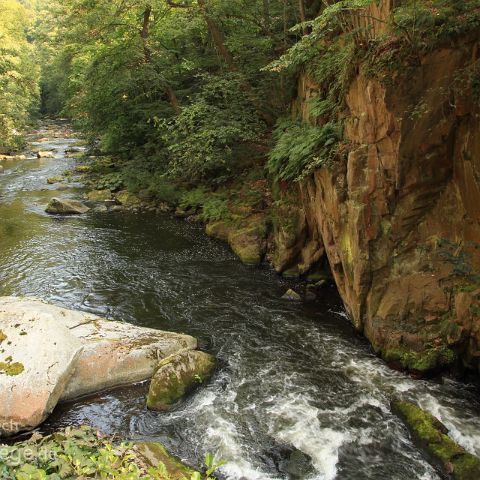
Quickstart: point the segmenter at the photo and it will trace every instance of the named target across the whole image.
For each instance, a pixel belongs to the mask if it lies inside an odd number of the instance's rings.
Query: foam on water
[[[313,478],[320,480],[331,480],[335,478],[337,471],[336,466],[338,462],[340,447],[349,440],[348,434],[328,427],[323,427],[319,419],[319,412],[317,408],[311,406],[307,398],[297,394],[292,394],[285,397],[279,396],[273,400],[274,405],[267,410],[270,422],[270,433],[277,439],[293,446],[310,457],[318,475]]]

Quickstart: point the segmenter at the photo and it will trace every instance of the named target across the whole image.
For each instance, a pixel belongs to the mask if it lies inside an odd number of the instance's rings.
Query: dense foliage
[[[31,24],[31,11],[15,0],[0,0],[0,152],[8,152],[16,150],[22,146],[22,140],[21,131],[36,110],[39,92],[39,66],[35,63],[34,46],[30,40]]]
[[[316,11],[319,2],[307,2],[305,13],[300,11],[298,2],[282,0],[223,0],[128,2],[69,0],[56,3],[49,2],[53,22],[45,39],[57,47],[56,54],[50,55],[44,73],[44,112],[55,114],[61,104],[61,112],[74,118],[90,140],[99,140],[98,147],[103,151],[129,158],[146,158],[144,171],[129,169],[126,181],[135,184],[134,174],[174,179],[189,183],[219,183],[231,176],[246,161],[253,161],[266,146],[266,135],[278,116],[287,109],[291,98],[293,82],[290,76],[273,74],[262,69],[297,40],[301,34],[289,30],[305,15]]]
[[[300,180],[320,166],[330,164],[335,154],[334,143],[341,139],[341,125],[348,112],[345,106],[346,93],[360,63],[367,74],[391,76],[392,69],[404,68],[408,62],[418,62],[422,53],[440,43],[480,27],[480,0],[406,0],[398,3],[389,19],[376,18],[371,9],[373,0],[157,0],[147,1],[73,0],[0,0],[0,146],[11,150],[21,144],[19,133],[36,108],[40,85],[42,114],[71,116],[97,153],[114,156],[103,181],[104,188],[146,189],[160,195],[174,196],[168,185],[174,182],[187,188],[203,185],[214,189],[267,161],[267,174],[286,180]],[[303,71],[319,86],[317,94],[308,100],[310,126],[303,126],[294,119],[287,126],[284,119],[295,93],[295,78]],[[480,76],[476,67],[463,74],[477,93]]]

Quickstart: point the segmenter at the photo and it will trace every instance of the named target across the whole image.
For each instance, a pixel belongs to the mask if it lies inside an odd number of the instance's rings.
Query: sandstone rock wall
[[[480,114],[479,103],[463,77],[480,56],[478,36],[472,36],[423,56],[417,66],[382,80],[370,78],[361,69],[351,84],[347,98],[348,112],[345,133],[350,145],[347,161],[338,163],[331,169],[322,168],[298,190],[304,227],[290,243],[300,252],[315,238],[318,253],[325,251],[341,295],[356,327],[365,333],[375,349],[388,360],[410,370],[424,372],[454,363],[457,359],[470,368],[478,369],[480,356],[479,280],[475,278],[480,266]],[[316,95],[318,88],[305,74],[299,81],[299,94],[294,110],[304,121],[312,122],[305,105],[309,98]]]

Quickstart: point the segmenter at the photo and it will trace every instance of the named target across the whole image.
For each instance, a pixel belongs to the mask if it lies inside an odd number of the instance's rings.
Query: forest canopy
[[[344,102],[348,85],[360,62],[375,75],[384,67],[391,70],[419,58],[419,52],[433,44],[480,26],[479,0],[460,2],[450,0],[400,1],[390,18],[388,33],[372,34],[373,22],[358,22],[358,12],[376,3],[371,0],[129,0],[34,0],[28,1],[0,0],[0,146],[3,151],[19,149],[22,142],[20,132],[37,114],[69,117],[90,143],[95,152],[115,157],[115,169],[102,185],[114,189],[122,186],[134,190],[141,186],[154,189],[165,181],[213,188],[235,177],[239,170],[266,166],[267,175],[287,181],[298,181],[323,165],[329,165],[337,157],[345,110]],[[318,84],[318,96],[309,101],[310,116],[316,119],[311,126],[300,124],[289,111],[296,93],[296,79],[301,70]]]

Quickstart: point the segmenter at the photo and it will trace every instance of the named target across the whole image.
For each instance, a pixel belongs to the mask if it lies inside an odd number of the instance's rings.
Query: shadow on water
[[[216,452],[228,461],[221,474],[228,479],[283,479],[402,480],[439,478],[412,444],[403,425],[390,413],[389,400],[398,393],[430,409],[446,423],[455,438],[472,452],[480,453],[479,392],[472,386],[445,379],[436,382],[416,381],[389,369],[371,353],[367,342],[354,331],[344,314],[335,288],[326,288],[314,304],[295,304],[280,300],[288,285],[268,268],[254,269],[241,265],[226,246],[206,237],[200,226],[153,214],[91,213],[81,217],[58,218],[46,216],[43,209],[53,195],[79,196],[79,190],[58,191],[45,180],[73,166],[63,153],[72,140],[55,139],[51,145],[58,150],[56,159],[12,163],[0,177],[0,295],[33,295],[58,304],[149,327],[185,332],[200,338],[202,346],[215,354],[220,363],[212,381],[166,414],[150,412],[145,408],[146,383],[103,393],[59,406],[43,427],[47,430],[73,424],[89,423],[107,433],[117,433],[121,438],[159,440],[188,463],[199,466],[206,451]]]

